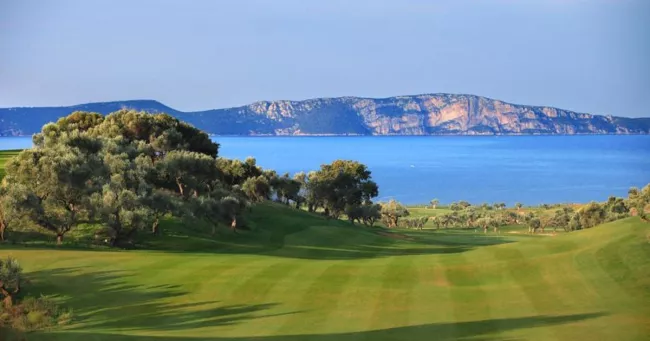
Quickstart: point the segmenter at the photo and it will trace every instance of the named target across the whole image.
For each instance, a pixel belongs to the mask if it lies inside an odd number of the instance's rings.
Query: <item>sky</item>
[[[476,94],[519,104],[546,105],[582,112],[633,117],[650,117],[650,0],[299,0],[188,0],[0,0],[0,107],[25,106],[54,106],[127,99],[154,99],[178,110],[188,111],[244,105],[258,100],[299,99],[344,96],[384,97],[435,92]]]

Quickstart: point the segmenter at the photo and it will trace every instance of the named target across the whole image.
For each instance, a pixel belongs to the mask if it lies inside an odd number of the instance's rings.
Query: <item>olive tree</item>
[[[323,165],[318,171],[310,172],[306,189],[309,193],[307,197],[309,208],[312,211],[319,207],[323,207],[325,214],[329,217],[338,218],[345,210],[346,206],[358,206],[370,203],[372,199],[378,195],[378,187],[376,183],[371,180],[371,173],[366,166],[356,161],[344,160],[337,160],[332,163]]]
[[[20,202],[16,203],[16,208],[28,216],[36,224],[40,227],[56,234],[57,243],[61,244],[66,233],[76,226],[89,208],[89,199],[92,194],[100,190],[106,173],[102,159],[100,155],[101,141],[87,136],[81,133],[75,133],[65,138],[63,142],[41,148],[25,150],[20,153],[7,164],[7,182],[23,185],[27,193]]]
[[[210,190],[211,182],[217,178],[217,165],[214,159],[204,154],[180,150],[170,152],[162,159],[155,164],[159,184],[175,190],[184,200],[192,196],[197,196],[202,192]]]
[[[21,267],[17,260],[11,257],[8,257],[4,259],[0,259],[0,292],[2,295],[5,308],[9,308],[13,305],[15,296],[20,292],[22,282],[24,281]]]
[[[381,203],[381,211],[382,221],[387,227],[392,228],[397,227],[399,222],[400,218],[409,216],[409,212],[405,206],[395,200],[391,200],[386,203]]]
[[[242,189],[248,198],[253,202],[261,202],[268,199],[270,195],[271,189],[268,179],[264,175],[260,175],[256,177],[251,177],[245,180],[242,186]]]
[[[649,222],[650,220],[650,214],[648,214],[650,202],[650,183],[641,189],[635,188],[630,189],[628,193],[628,201],[631,207],[634,208],[635,213],[644,221]]]
[[[607,214],[603,206],[595,202],[592,202],[579,208],[575,213],[572,219],[571,224],[573,230],[590,228],[603,223],[606,219]]]
[[[0,183],[0,241],[5,241],[5,234],[14,223],[21,219],[24,215],[20,208],[21,203],[25,201],[28,194],[27,190],[23,185],[15,183],[9,183],[4,178],[1,185]]]

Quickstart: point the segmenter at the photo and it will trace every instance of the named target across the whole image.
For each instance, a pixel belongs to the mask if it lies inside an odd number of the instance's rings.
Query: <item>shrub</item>
[[[42,296],[37,298],[30,297],[26,298],[19,304],[17,304],[12,307],[4,307],[0,313],[0,327],[9,327],[14,330],[24,332],[47,329],[55,326],[69,324],[72,320],[72,311],[59,308],[53,300],[46,296]]]

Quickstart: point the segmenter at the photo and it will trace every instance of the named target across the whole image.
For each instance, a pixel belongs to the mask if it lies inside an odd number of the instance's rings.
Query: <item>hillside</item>
[[[175,252],[145,251],[80,251],[1,246],[0,256],[15,255],[26,269],[32,293],[56,294],[63,305],[74,308],[76,321],[58,331],[30,334],[27,340],[124,340],[131,341],[214,340],[306,340],[329,341],[376,340],[558,340],[581,339],[606,340],[643,340],[650,334],[650,312],[646,304],[650,298],[650,250],[647,239],[648,225],[633,217],[587,230],[550,237],[508,237],[462,231],[428,231],[406,232],[411,239],[385,237],[369,230],[271,204],[255,207],[250,218],[257,230],[251,234],[223,238],[218,242],[206,235],[181,236],[173,225],[158,246]]]
[[[299,101],[263,101],[240,107],[192,112],[182,112],[168,107],[156,101],[144,100],[92,103],[67,107],[13,108],[0,109],[0,136],[30,135],[39,131],[42,125],[78,110],[91,111],[105,114],[124,108],[168,113],[189,122],[211,134],[228,135],[461,135],[508,134],[650,134],[650,118],[631,118],[593,115],[548,107],[518,105],[475,95],[435,94],[402,96],[379,99],[354,97],[322,98]]]

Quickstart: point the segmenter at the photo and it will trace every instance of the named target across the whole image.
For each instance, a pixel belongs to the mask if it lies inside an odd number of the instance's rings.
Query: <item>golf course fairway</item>
[[[359,227],[271,204],[256,205],[251,215],[257,231],[221,238],[207,235],[161,236],[157,250],[79,250],[1,245],[0,256],[16,256],[27,274],[29,294],[53,295],[62,306],[74,309],[74,321],[69,325],[26,335],[28,340],[124,340],[129,341],[216,340],[255,340],[264,341],[305,340],[328,341],[379,340],[642,340],[650,339],[650,225],[635,217],[556,236],[528,236],[509,233],[487,234],[461,230],[392,231]]]

